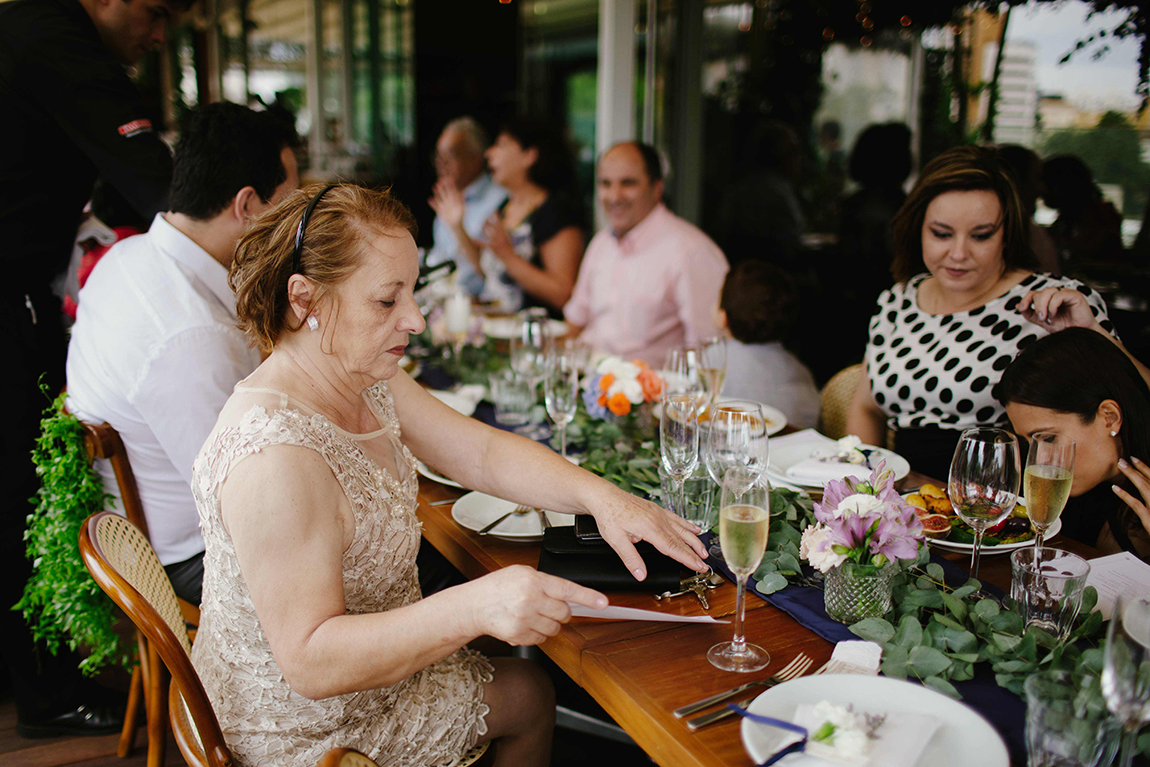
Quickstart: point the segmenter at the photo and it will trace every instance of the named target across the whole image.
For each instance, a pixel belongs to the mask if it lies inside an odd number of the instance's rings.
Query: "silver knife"
[[[499,517],[483,528],[476,532],[480,535],[485,535],[508,518],[516,514],[516,510],[514,509]]]
[[[734,715],[735,712],[725,706],[715,711],[694,718],[687,721],[686,725],[689,730],[693,732],[704,727]],[[741,708],[745,708],[751,704],[756,698],[750,697],[735,704]]]
[[[769,678],[764,680],[749,682],[723,692],[718,693],[690,704],[675,709],[672,713],[677,718],[682,718],[702,710],[712,705],[736,696],[745,691],[757,687],[770,687],[777,683],[773,679]]]

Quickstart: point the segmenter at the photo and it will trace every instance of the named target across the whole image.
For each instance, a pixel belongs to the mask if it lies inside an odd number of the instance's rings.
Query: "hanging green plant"
[[[21,610],[35,640],[42,641],[54,655],[64,646],[89,653],[79,666],[85,674],[93,674],[104,666],[116,664],[129,669],[135,660],[134,645],[113,630],[118,618],[114,603],[102,592],[85,567],[78,548],[80,528],[89,515],[110,508],[111,499],[85,452],[83,427],[78,419],[65,410],[63,393],[45,409],[40,434],[32,456],[42,487],[30,501],[36,505],[25,532],[26,552],[34,568],[21,599],[13,609]],[[45,396],[52,396],[45,386]]]

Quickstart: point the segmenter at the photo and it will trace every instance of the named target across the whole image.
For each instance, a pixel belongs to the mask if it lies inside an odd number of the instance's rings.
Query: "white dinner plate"
[[[514,509],[517,504],[485,494],[473,491],[458,499],[452,507],[452,518],[464,528],[477,532],[501,516]],[[513,541],[541,541],[543,537],[543,528],[539,513],[529,513],[509,517],[487,534],[493,537]],[[549,511],[545,513],[549,522],[553,527],[574,525],[574,515]]]
[[[817,451],[830,450],[834,448],[834,442],[824,437],[822,441],[813,441],[803,440],[797,441],[781,440],[771,445],[770,460],[767,471],[769,478],[804,487],[816,488],[822,486],[800,481],[790,477],[787,472],[790,467],[810,457]],[[886,468],[894,472],[894,478],[896,482],[907,476],[910,471],[910,464],[905,458],[887,449],[863,444],[864,449],[878,451],[871,459],[871,466],[877,466],[878,461],[886,461]],[[845,470],[843,476],[847,476]]]
[[[483,322],[483,331],[489,338],[505,340],[509,340],[517,335],[521,326],[521,320],[515,316],[486,317]],[[559,338],[567,334],[568,326],[564,321],[551,319],[548,324],[552,338]]]
[[[1010,764],[1006,746],[999,735],[986,719],[961,702],[921,685],[879,676],[826,674],[801,677],[769,689],[756,698],[748,708],[753,713],[789,721],[794,721],[797,707],[802,704],[816,704],[824,700],[840,705],[852,704],[857,710],[875,713],[886,712],[903,712],[936,717],[940,725],[916,763],[925,767],[1006,767]],[[784,731],[744,719],[741,723],[742,741],[747,752],[756,764],[765,761],[775,753],[786,735]],[[827,762],[798,752],[779,761],[780,767],[825,767]]]
[[[434,390],[428,390],[431,395],[458,412],[469,417],[473,414],[477,406],[477,402],[450,391]]]
[[[433,470],[422,461],[416,459],[415,464],[418,473],[424,477],[432,480],[444,485],[461,489],[465,489],[462,485]]]

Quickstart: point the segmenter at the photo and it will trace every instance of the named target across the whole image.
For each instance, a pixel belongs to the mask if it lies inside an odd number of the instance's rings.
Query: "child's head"
[[[745,260],[728,272],[720,295],[720,311],[731,336],[742,343],[760,344],[784,340],[792,327],[798,311],[798,294],[792,279],[778,267],[762,261]]]

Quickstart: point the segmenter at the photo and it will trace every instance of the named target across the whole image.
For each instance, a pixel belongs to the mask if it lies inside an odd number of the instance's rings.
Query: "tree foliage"
[[[1140,217],[1147,201],[1147,189],[1150,185],[1150,167],[1142,158],[1139,136],[1134,126],[1120,112],[1108,111],[1101,118],[1095,128],[1087,130],[1063,130],[1052,132],[1043,145],[1044,155],[1071,154],[1080,157],[1092,171],[1098,183],[1120,185],[1123,190],[1123,214],[1132,217]]]

